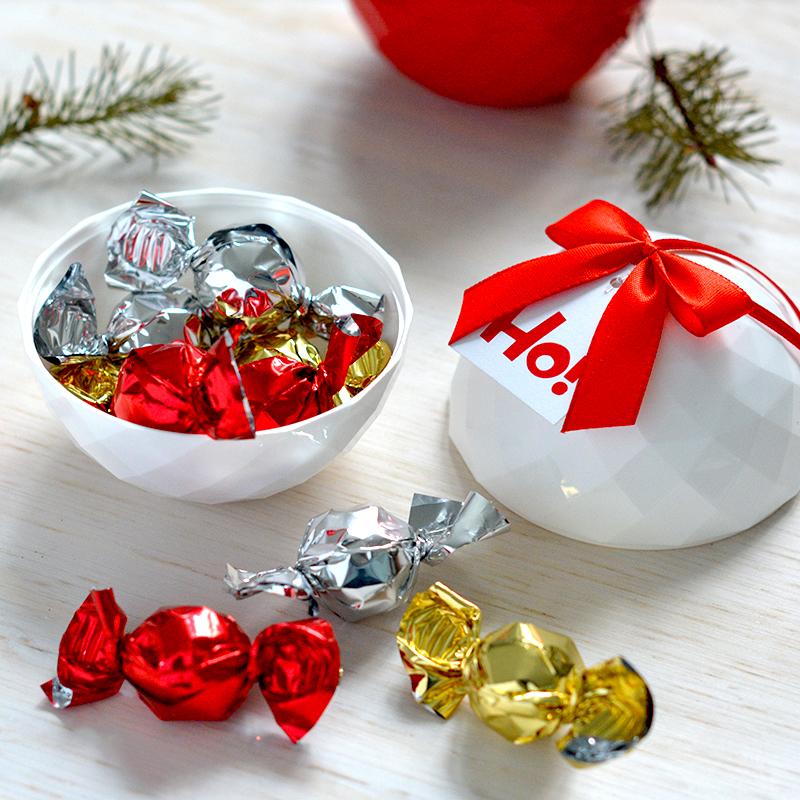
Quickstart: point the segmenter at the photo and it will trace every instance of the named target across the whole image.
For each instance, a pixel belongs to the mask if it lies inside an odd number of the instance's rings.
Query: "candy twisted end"
[[[72,701],[74,695],[73,690],[61,684],[57,676],[50,681],[40,686],[53,706],[58,709],[63,709],[69,707]]]

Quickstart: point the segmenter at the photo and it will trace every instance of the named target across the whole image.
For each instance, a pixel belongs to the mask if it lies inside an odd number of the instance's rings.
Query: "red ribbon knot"
[[[659,250],[659,247],[650,239],[648,234],[647,240],[643,243],[641,255],[642,259],[650,257],[651,255]]]
[[[627,213],[605,201],[594,200],[545,229],[548,236],[565,250],[516,264],[466,289],[459,317],[450,344],[502,317],[511,318],[531,304],[580,285],[602,278],[631,264],[636,265],[609,303],[595,331],[561,432],[635,424],[648,383],[668,311],[688,332],[700,338],[748,314],[800,349],[800,334],[779,317],[754,301],[741,287],[719,274],[678,254],[689,251],[724,257],[755,268],[730,253],[696,241],[671,238],[652,240],[645,228]],[[778,288],[795,311],[794,303]]]

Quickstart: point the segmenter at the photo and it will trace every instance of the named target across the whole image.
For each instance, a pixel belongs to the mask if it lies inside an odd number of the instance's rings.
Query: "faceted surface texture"
[[[569,537],[605,545],[634,548],[671,548],[705,543],[745,530],[765,518],[800,490],[800,369],[790,346],[747,316],[703,338],[695,338],[669,316],[637,422],[634,426],[563,433],[482,372],[462,359],[454,376],[450,405],[450,435],[477,481],[501,503],[536,524]],[[777,311],[775,303],[749,283],[745,288],[754,299]]]
[[[414,597],[402,619],[397,636],[398,647],[403,664],[409,675],[415,700],[446,720],[455,712],[467,691],[463,675],[465,662],[477,645],[480,631],[481,613],[477,606],[457,594],[439,582]]]
[[[413,588],[419,554],[415,534],[407,523],[377,506],[365,506],[353,511],[329,511],[310,520],[298,553],[297,567],[320,593],[320,602],[345,619],[352,620],[365,615],[386,611],[398,605]]]
[[[112,589],[93,590],[73,616],[60,642],[58,658],[57,678],[41,686],[53,705],[59,708],[89,703],[112,696],[118,692],[123,682],[119,650],[127,619],[124,612],[117,606]]]

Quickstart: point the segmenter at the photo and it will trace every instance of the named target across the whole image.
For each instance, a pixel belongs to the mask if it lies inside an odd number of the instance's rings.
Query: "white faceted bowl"
[[[637,423],[629,427],[560,433],[561,423],[553,425],[462,357],[453,380],[450,401],[450,435],[476,480],[495,498],[529,521],[568,537],[592,543],[625,548],[675,548],[707,543],[743,531],[765,518],[800,491],[800,366],[791,346],[747,316],[703,338],[693,337],[669,315]],[[800,321],[772,285],[754,272],[725,261],[693,254],[688,257],[724,275],[744,288],[752,298],[797,328]]]
[[[308,480],[353,446],[381,409],[404,361],[406,341],[413,310],[398,264],[358,226],[331,213],[291,197],[225,189],[211,189],[160,194],[196,218],[195,229],[198,243],[215,230],[262,221],[276,227],[301,262],[314,293],[332,285],[349,285],[386,295],[383,337],[394,351],[388,366],[374,382],[350,402],[311,419],[277,429],[261,431],[251,440],[213,440],[205,435],[175,433],[140,426],[99,411],[75,397],[50,375],[33,344],[32,329],[40,307],[73,261],[80,261],[97,298],[98,319],[101,330],[124,293],[107,288],[103,276],[106,264],[106,241],[112,222],[129,204],[120,205],[84,220],[39,256],[20,299],[19,308],[25,350],[50,411],[63,425],[77,446],[121,480],[156,494],[205,503],[216,503],[267,497]]]

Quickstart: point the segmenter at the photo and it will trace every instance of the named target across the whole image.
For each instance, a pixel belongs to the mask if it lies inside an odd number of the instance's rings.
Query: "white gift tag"
[[[470,334],[451,345],[456,351],[518,397],[552,424],[560,422],[566,415],[585,355],[600,319],[615,292],[634,268],[632,264],[609,276],[569,290],[528,306],[511,319],[507,317]]]

